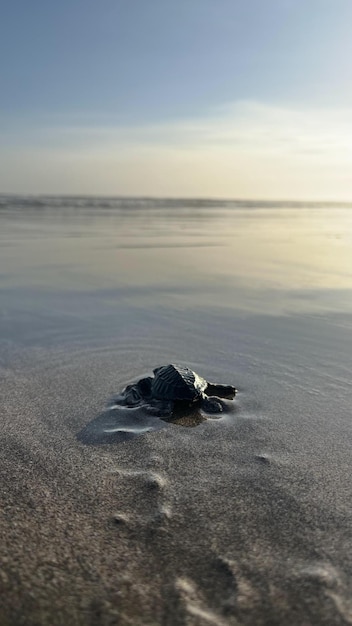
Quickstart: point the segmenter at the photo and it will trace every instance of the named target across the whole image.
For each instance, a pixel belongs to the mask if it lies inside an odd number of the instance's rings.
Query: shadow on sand
[[[175,408],[171,417],[159,417],[148,413],[144,407],[123,407],[115,405],[108,408],[83,428],[77,435],[78,440],[87,445],[95,445],[117,443],[123,442],[152,431],[158,431],[169,427],[173,425],[188,427],[196,427],[208,419],[217,420],[234,411],[234,405],[233,401],[225,401],[223,411],[216,414],[208,415],[197,407],[190,407],[180,403]]]
[[[148,432],[155,431],[165,428],[169,425],[157,417],[147,414],[141,407],[131,408],[112,407],[107,409],[88,424],[77,434],[77,439],[87,445],[95,445],[111,443],[117,443],[125,441]]]

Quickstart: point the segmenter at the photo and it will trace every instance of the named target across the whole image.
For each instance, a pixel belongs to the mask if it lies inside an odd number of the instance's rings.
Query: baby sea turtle
[[[145,406],[148,411],[156,415],[163,416],[171,415],[176,407],[189,407],[198,406],[209,413],[221,412],[223,408],[220,398],[233,399],[237,391],[235,386],[210,383],[186,366],[171,364],[153,369],[154,377],[147,377],[127,386],[116,400],[117,403],[128,407]]]

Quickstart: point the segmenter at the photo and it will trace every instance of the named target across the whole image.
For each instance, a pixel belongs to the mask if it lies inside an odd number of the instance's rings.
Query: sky
[[[47,0],[14,0],[2,3],[0,26],[0,193],[161,196],[352,201],[352,0],[172,0],[63,0],[54,3]]]

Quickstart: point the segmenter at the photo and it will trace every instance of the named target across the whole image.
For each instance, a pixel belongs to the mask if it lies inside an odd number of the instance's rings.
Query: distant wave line
[[[0,209],[13,208],[21,209],[26,207],[45,210],[58,208],[79,209],[95,209],[99,208],[113,210],[117,210],[160,209],[176,208],[193,210],[198,208],[207,209],[219,208],[232,209],[267,209],[276,208],[288,209],[292,208],[296,209],[352,208],[352,202],[314,201],[295,201],[226,199],[188,198],[132,197],[119,196],[113,197],[89,196],[67,196],[0,194]]]

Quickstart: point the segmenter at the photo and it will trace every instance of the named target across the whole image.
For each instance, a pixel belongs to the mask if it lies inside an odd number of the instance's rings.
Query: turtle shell
[[[198,399],[202,394],[207,386],[207,381],[188,368],[183,366],[171,364],[166,366],[155,369],[154,372],[155,376],[152,382],[152,397],[162,400],[179,401],[185,400],[194,401]]]

